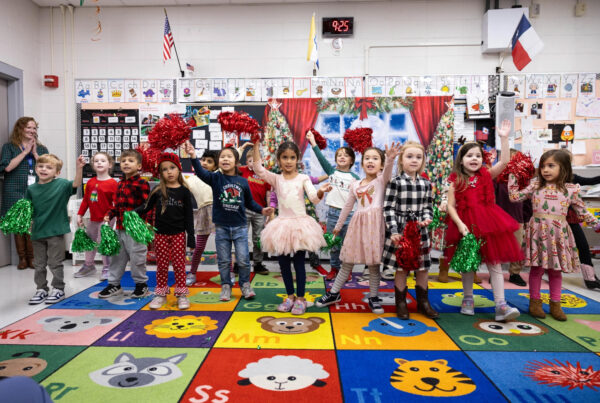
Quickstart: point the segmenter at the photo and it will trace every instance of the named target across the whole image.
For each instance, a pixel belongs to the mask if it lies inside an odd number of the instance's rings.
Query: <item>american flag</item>
[[[171,48],[174,44],[173,36],[171,30],[167,15],[165,18],[164,30],[163,51],[163,63],[172,58],[171,57]]]

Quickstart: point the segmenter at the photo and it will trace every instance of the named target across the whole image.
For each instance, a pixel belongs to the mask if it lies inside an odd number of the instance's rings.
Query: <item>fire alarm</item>
[[[54,75],[45,75],[44,78],[44,84],[46,87],[57,88],[58,88],[59,85],[58,80],[58,76]]]

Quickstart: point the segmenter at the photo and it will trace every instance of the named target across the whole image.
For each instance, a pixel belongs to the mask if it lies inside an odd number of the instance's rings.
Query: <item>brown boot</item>
[[[439,269],[438,282],[444,283],[448,283],[449,281],[448,275],[449,271],[448,261],[443,257],[439,259]]]
[[[31,239],[30,235],[25,235],[26,239],[26,255],[27,267],[32,269],[34,268],[33,263],[33,248]]]
[[[428,298],[428,289],[424,289],[417,284],[415,288],[417,297],[417,308],[419,312],[430,318],[434,319],[439,317],[438,312],[433,309],[430,304]]]
[[[409,319],[409,314],[406,302],[407,288],[406,286],[401,292],[396,286],[395,288],[395,295],[396,313],[398,318],[405,320]]]
[[[552,317],[556,320],[561,321],[566,321],[567,317],[564,313],[561,308],[561,303],[560,301],[554,302],[556,301],[550,301],[550,313]]]
[[[482,281],[477,275],[477,273],[475,273],[474,278],[474,283],[479,284],[483,283],[482,282]]]
[[[541,299],[530,299],[529,306],[529,314],[534,317],[539,318],[545,318],[546,316],[545,312],[543,310],[542,303]]]
[[[22,270],[27,268],[26,251],[26,239],[24,235],[14,234],[15,243],[17,252],[19,257],[19,261],[16,269]]]

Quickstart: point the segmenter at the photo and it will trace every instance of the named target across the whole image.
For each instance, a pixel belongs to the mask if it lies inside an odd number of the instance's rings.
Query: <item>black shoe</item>
[[[254,265],[254,272],[257,274],[263,275],[267,275],[269,274],[269,270],[261,263],[259,264]]]
[[[369,297],[368,300],[368,304],[372,312],[376,314],[380,314],[384,313],[384,310],[380,303],[381,301],[377,296],[375,297]]]
[[[146,284],[144,283],[137,283],[133,292],[131,295],[131,298],[141,298],[145,297],[148,293],[148,288]]]
[[[584,280],[585,286],[589,289],[591,290],[596,289],[600,289],[600,282],[596,280]]]
[[[108,298],[112,296],[121,294],[122,293],[121,286],[114,285],[110,284],[108,284],[98,295],[99,298],[104,299]]]
[[[326,292],[326,294],[322,296],[315,301],[315,305],[320,308],[333,304],[337,302],[341,301],[341,296],[339,292],[338,293],[334,293]]]
[[[521,286],[523,287],[527,285],[527,284],[519,274],[510,274],[509,278],[509,282],[510,282],[516,285]]]

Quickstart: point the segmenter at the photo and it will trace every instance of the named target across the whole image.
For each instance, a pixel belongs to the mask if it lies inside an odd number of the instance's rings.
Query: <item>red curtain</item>
[[[412,120],[422,145],[427,148],[433,137],[438,124],[442,115],[446,113],[448,109],[447,103],[449,103],[453,96],[439,96],[427,97],[423,97],[415,97],[411,114]]]
[[[318,115],[316,101],[315,99],[305,98],[307,99],[277,99],[282,104],[279,108],[280,111],[286,119],[292,133],[294,141],[298,146],[302,154],[307,144],[305,134],[308,129],[314,126]],[[268,119],[268,114],[271,108],[268,104],[265,108],[264,120],[263,125]]]

